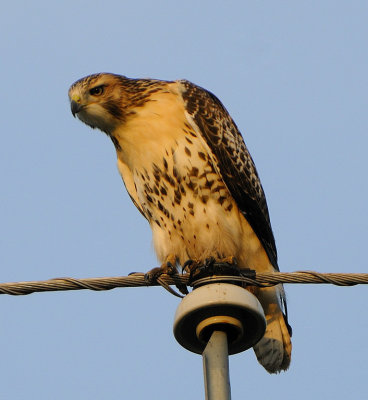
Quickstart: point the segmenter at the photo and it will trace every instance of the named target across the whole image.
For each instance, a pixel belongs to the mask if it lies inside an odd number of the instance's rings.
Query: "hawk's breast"
[[[182,138],[170,143],[164,149],[161,162],[150,164],[134,172],[134,179],[136,183],[139,199],[145,214],[149,220],[153,231],[154,245],[160,259],[164,260],[168,254],[176,254],[182,263],[189,258],[197,259],[210,256],[224,257],[230,250],[223,248],[226,236],[240,235],[239,229],[240,225],[239,221],[233,221],[240,218],[234,210],[234,202],[220,178],[215,172],[204,149],[196,136],[188,127],[184,125]],[[235,241],[231,239],[231,255],[235,250]]]
[[[167,93],[166,97],[160,93],[160,101],[153,101],[137,112],[137,116],[125,125],[123,130],[117,133],[121,150],[118,156],[130,172],[134,188],[128,190],[148,220],[152,228],[154,248],[159,259],[164,262],[168,255],[176,255],[182,265],[187,259],[203,260],[209,257],[222,258],[229,256],[242,257],[244,250],[244,238],[255,235],[243,217],[223,181],[214,168],[211,158],[197,133],[186,118],[183,105],[174,94]],[[247,246],[253,246],[251,240]],[[254,246],[259,246],[258,239]],[[125,181],[124,172],[120,169]]]

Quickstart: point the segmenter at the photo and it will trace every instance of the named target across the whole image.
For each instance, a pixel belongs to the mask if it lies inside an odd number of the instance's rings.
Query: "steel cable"
[[[178,275],[173,277],[166,275],[162,275],[156,282],[148,283],[144,277],[144,273],[135,273],[128,276],[75,279],[67,277],[63,278],[57,278],[41,281],[14,282],[4,283],[0,284],[0,294],[17,295],[24,295],[39,292],[75,290],[87,289],[97,291],[108,290],[116,288],[127,287],[156,286],[161,285],[173,294],[178,295],[170,286],[175,284],[184,285],[188,285],[189,279],[189,274]],[[313,271],[297,271],[291,272],[256,273],[256,276],[251,278],[244,276],[237,277],[231,276],[212,277],[206,279],[214,281],[216,279],[235,281],[241,281],[253,286],[263,286],[276,285],[280,283],[295,284],[331,284],[339,286],[351,286],[361,284],[368,284],[368,273],[321,273]]]

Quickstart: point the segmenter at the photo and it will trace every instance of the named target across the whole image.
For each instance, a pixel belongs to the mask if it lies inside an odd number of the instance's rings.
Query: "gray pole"
[[[229,365],[228,356],[242,352],[254,346],[264,335],[266,323],[262,307],[256,297],[245,289],[234,284],[213,281],[202,286],[197,287],[182,300],[177,309],[174,320],[174,335],[178,342],[185,348],[197,354],[202,354],[204,374],[206,400],[231,400],[229,373]]]
[[[230,400],[231,398],[228,355],[228,347],[227,334],[222,331],[214,331],[202,355],[203,359],[204,380],[205,386],[205,395],[206,400]]]

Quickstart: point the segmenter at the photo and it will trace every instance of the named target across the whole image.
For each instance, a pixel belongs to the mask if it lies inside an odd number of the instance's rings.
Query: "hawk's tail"
[[[253,347],[258,360],[263,367],[270,373],[276,373],[288,369],[291,359],[291,351],[292,347],[291,340],[291,329],[287,322],[287,318],[281,309],[279,292],[283,289],[276,287],[259,289],[257,296],[263,307],[267,323],[266,331],[264,337]]]

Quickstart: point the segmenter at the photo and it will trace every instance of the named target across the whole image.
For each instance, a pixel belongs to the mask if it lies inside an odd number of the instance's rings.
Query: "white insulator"
[[[229,354],[235,354],[247,350],[258,342],[264,334],[266,325],[263,310],[257,298],[247,290],[237,285],[225,283],[211,283],[195,289],[182,300],[177,309],[174,320],[174,334],[176,339],[184,348],[198,354],[202,353],[212,333],[216,330],[221,330],[227,332]]]

